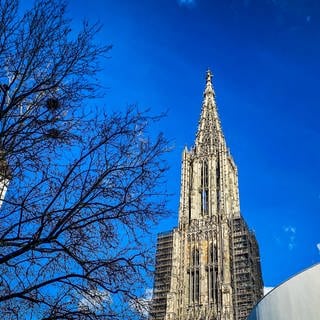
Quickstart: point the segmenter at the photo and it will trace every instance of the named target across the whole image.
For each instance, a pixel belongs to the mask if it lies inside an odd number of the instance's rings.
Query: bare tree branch
[[[0,229],[0,313],[7,319],[128,319],[137,317],[131,307],[133,299],[139,303],[138,297],[142,292],[143,283],[152,261],[150,251],[145,242],[150,226],[167,213],[166,206],[167,195],[164,178],[167,167],[163,155],[169,151],[168,143],[162,134],[151,136],[147,130],[160,119],[130,106],[125,112],[110,112],[91,109],[89,114],[83,111],[88,99],[96,97],[99,87],[94,78],[100,68],[99,61],[109,50],[111,46],[98,46],[93,39],[101,26],[84,22],[82,29],[77,35],[70,30],[70,21],[66,16],[66,5],[63,1],[53,0],[35,1],[34,6],[21,16],[18,1],[0,0],[0,59],[2,67],[0,71],[0,184],[1,188]]]

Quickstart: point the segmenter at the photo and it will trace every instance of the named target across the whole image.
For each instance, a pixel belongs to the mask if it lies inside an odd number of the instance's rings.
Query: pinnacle
[[[208,68],[207,72],[206,73],[206,80],[207,84],[209,81],[211,84],[211,80],[213,76],[213,75],[210,69]]]
[[[215,95],[212,85],[212,81],[213,75],[209,68],[206,73],[206,87],[204,93],[205,97],[207,94],[211,94]]]

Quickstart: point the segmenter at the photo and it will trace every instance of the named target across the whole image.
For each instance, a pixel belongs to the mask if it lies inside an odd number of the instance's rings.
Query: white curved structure
[[[320,264],[317,264],[291,278],[271,291],[257,304],[248,317],[247,320],[320,320]]]

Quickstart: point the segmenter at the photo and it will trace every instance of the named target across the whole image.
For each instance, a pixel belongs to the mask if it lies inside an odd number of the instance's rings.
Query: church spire
[[[200,119],[195,143],[196,149],[200,152],[208,153],[213,152],[214,148],[217,147],[217,142],[222,140],[224,140],[219,117],[218,115],[214,89],[212,83],[213,75],[209,69],[206,74],[206,84],[204,93],[204,97]]]

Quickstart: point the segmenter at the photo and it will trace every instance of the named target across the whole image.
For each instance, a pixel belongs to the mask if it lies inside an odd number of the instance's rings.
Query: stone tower
[[[212,75],[209,70],[206,75],[206,84],[201,114],[194,147],[189,150],[185,148],[183,155],[179,217],[178,227],[171,231],[158,236],[154,290],[150,313],[150,318],[155,320],[244,320],[253,306],[263,296],[263,285],[261,275],[259,253],[258,247],[254,234],[249,230],[240,213],[237,168],[226,144],[217,110],[214,90],[212,86]]]

